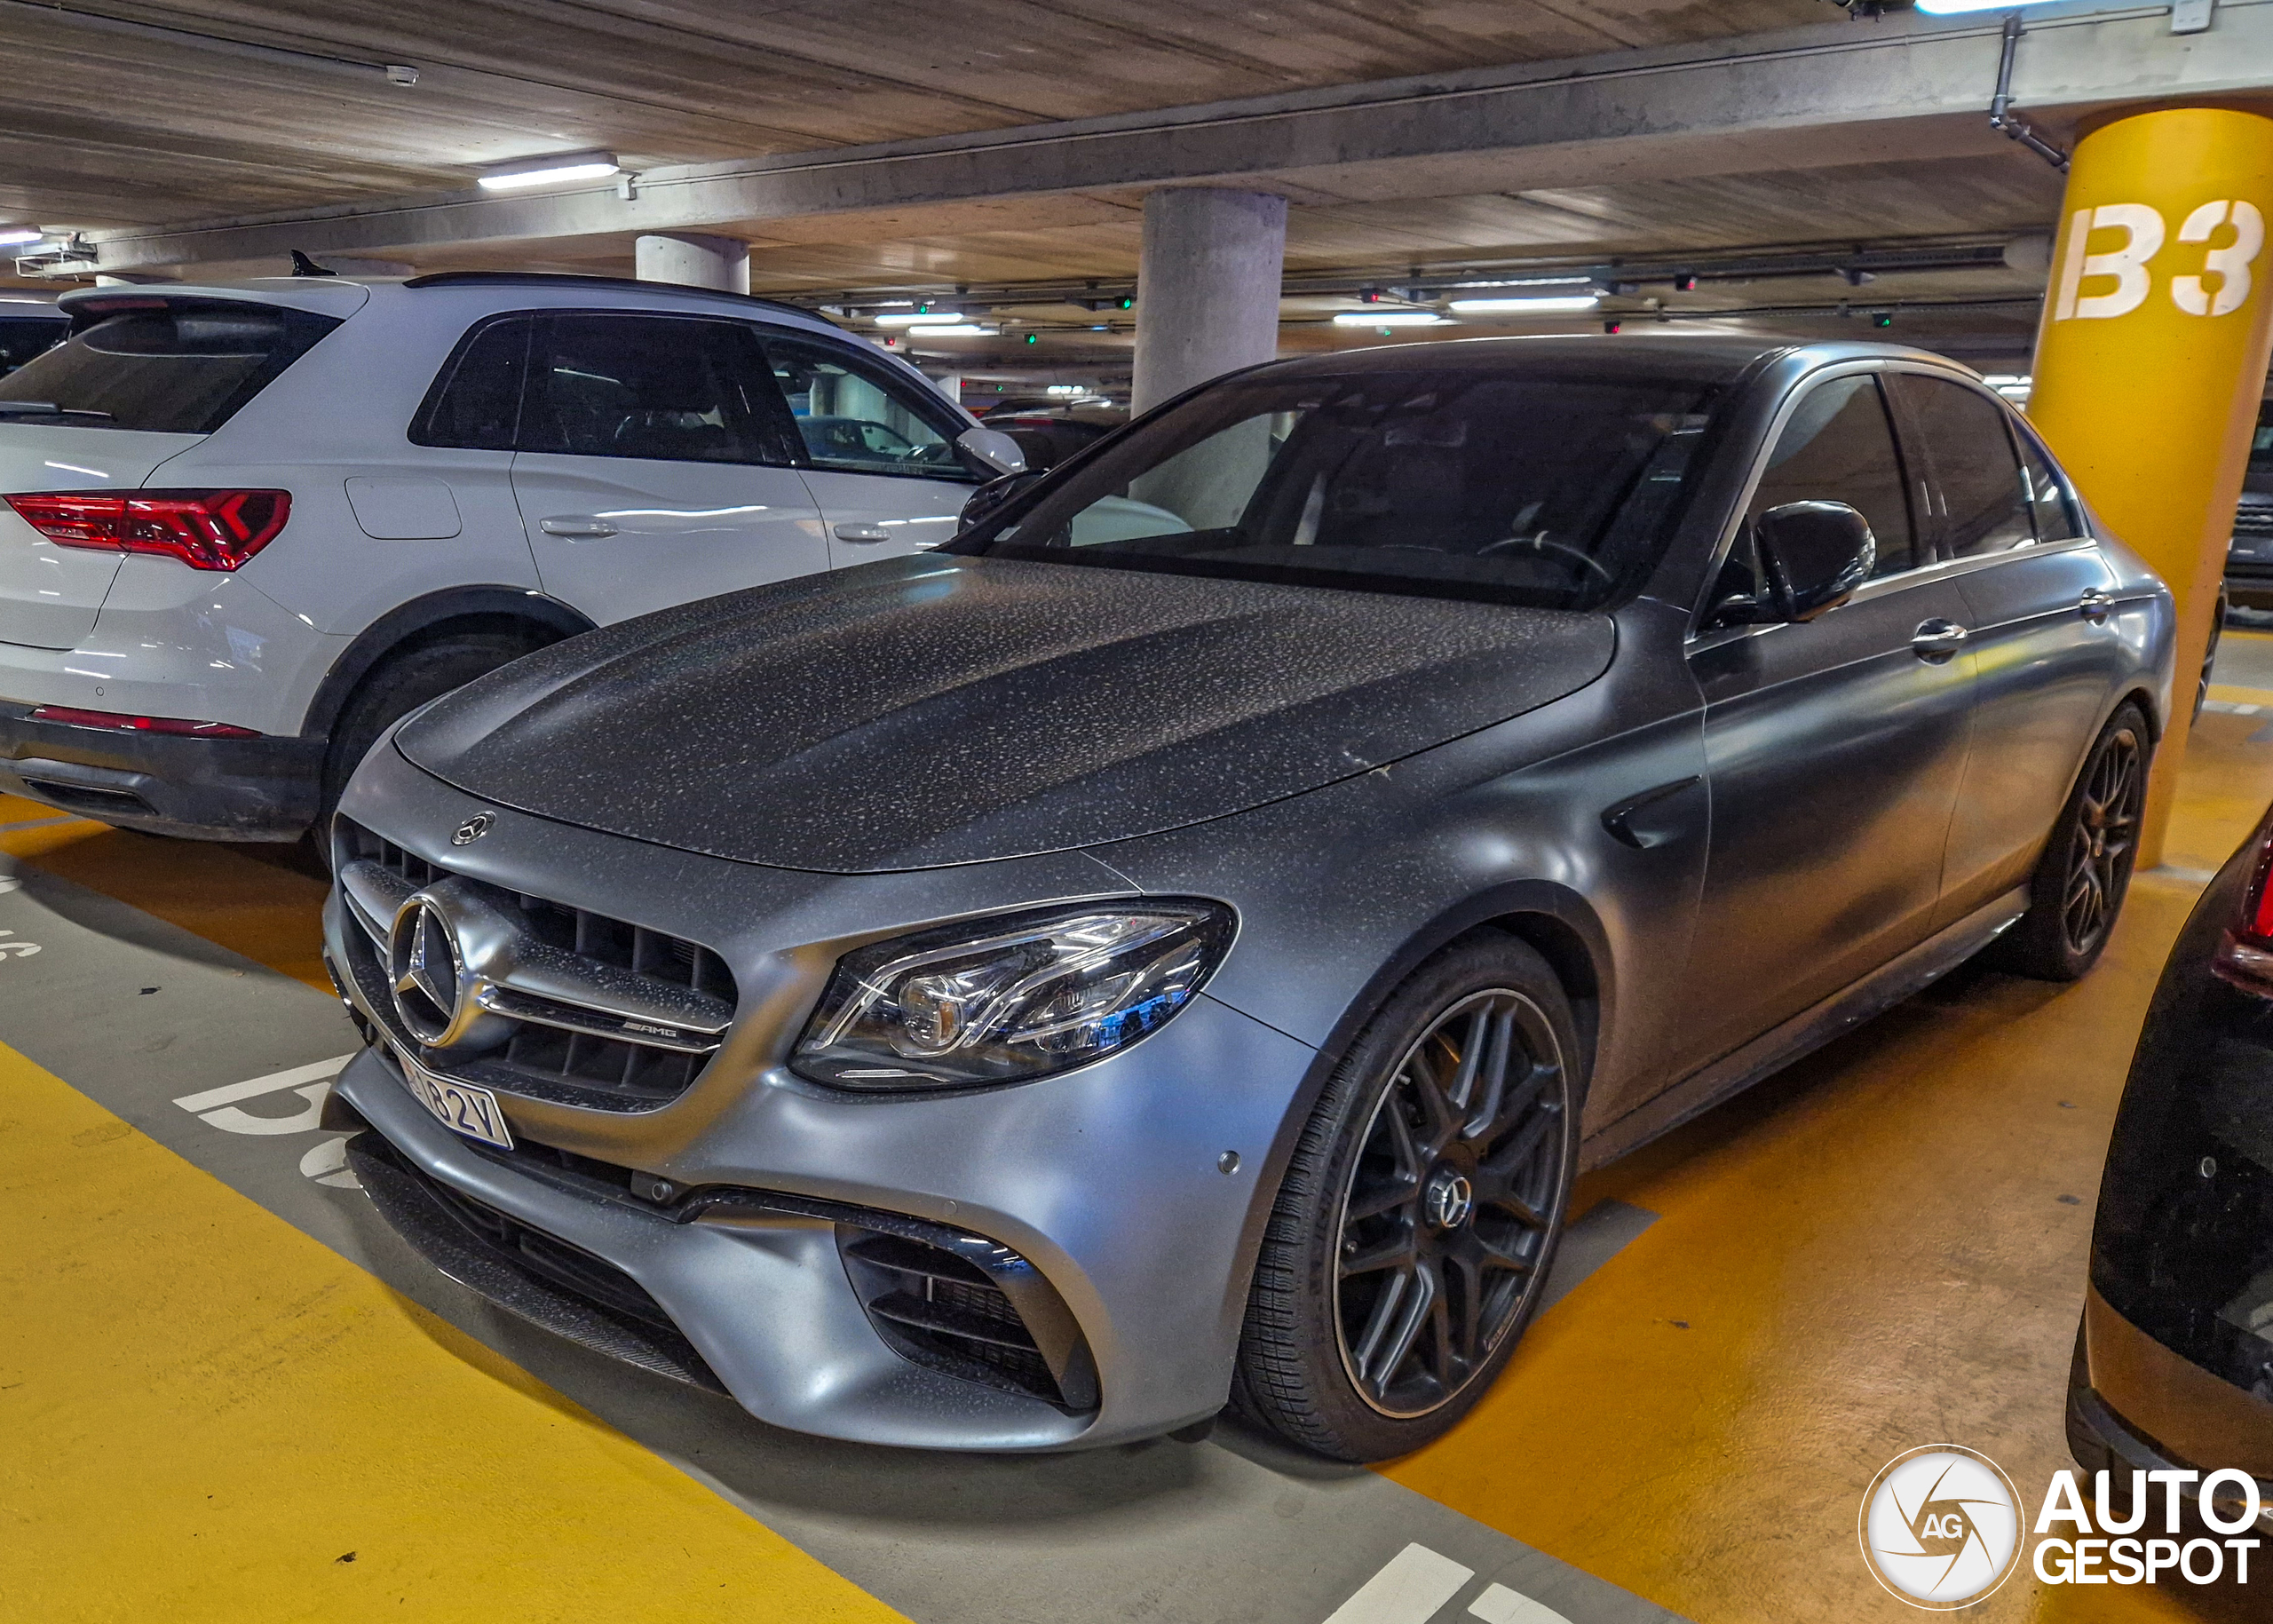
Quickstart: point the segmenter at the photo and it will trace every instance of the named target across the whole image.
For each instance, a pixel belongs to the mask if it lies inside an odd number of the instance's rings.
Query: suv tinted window
[[[835,471],[955,479],[971,479],[953,443],[952,418],[942,404],[922,399],[919,386],[894,375],[882,364],[870,365],[840,346],[769,333],[763,341],[812,466]]]
[[[269,305],[208,299],[164,300],[161,307],[98,315],[67,341],[0,379],[0,400],[51,402],[71,414],[44,418],[12,416],[10,421],[192,433],[211,433],[339,323],[334,318]]]
[[[2035,539],[2035,524],[2003,408],[1985,395],[1952,380],[1896,373],[1892,384],[1922,447],[1929,486],[1932,540],[1941,558],[1968,557],[2003,551]]]
[[[512,450],[521,408],[527,354],[535,322],[530,316],[494,319],[474,329],[445,365],[413,424],[408,437],[416,444],[472,449]]]
[[[2081,536],[2086,533],[2072,494],[2044,454],[2027,434],[2018,435],[2022,459],[2022,470],[2033,514],[2037,539],[2044,543]]]
[[[671,316],[599,313],[554,316],[539,320],[517,443],[520,451],[713,463],[786,463],[790,460],[780,428],[781,408],[748,328],[744,323]]]
[[[1873,578],[1908,569],[1917,562],[1904,471],[1881,391],[1873,376],[1858,375],[1830,380],[1809,391],[1780,432],[1715,595],[1715,600],[1754,592],[1759,587],[1752,534],[1753,520],[1769,509],[1801,501],[1836,501],[1856,508],[1869,523],[1878,549]]]

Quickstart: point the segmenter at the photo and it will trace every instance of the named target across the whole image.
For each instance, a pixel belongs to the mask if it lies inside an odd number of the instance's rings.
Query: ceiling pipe
[[[2069,154],[2043,138],[2028,122],[2012,110],[2010,87],[2020,38],[2024,30],[2022,15],[2016,11],[2007,15],[2002,28],[2000,62],[1995,91],[1989,110],[1991,127],[2039,155],[2064,175],[2070,168]]]

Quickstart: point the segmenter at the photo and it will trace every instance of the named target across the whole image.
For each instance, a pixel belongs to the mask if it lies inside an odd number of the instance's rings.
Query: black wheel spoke
[[[1345,1187],[1335,1244],[1335,1318],[1344,1363],[1358,1389],[1384,1414],[1424,1415],[1449,1402],[1488,1367],[1533,1298],[1561,1213],[1568,1172],[1568,1081],[1556,1034],[1535,1002],[1510,990],[1473,993],[1443,1010],[1406,1051],[1380,1094]]]

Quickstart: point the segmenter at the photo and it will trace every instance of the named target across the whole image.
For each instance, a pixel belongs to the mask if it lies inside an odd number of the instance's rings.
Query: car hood
[[[479,798],[564,821],[741,861],[824,872],[879,872],[994,860],[1108,843],[1214,819],[1350,777],[1556,699],[1594,681],[1610,664],[1616,632],[1607,615],[1061,565],[918,555],[687,605],[587,634],[527,657],[437,702],[399,731],[397,746],[412,763]]]

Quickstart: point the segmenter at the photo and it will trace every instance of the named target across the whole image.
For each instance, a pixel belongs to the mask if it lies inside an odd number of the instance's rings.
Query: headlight
[[[962,924],[877,944],[841,959],[820,1007],[796,1047],[792,1069],[814,1081],[852,1089],[887,1089],[967,1086],[1034,1079],[1095,1060],[1128,1046],[1164,1023],[1192,997],[1221,960],[1232,935],[1230,910],[1204,901],[1104,904]]]

